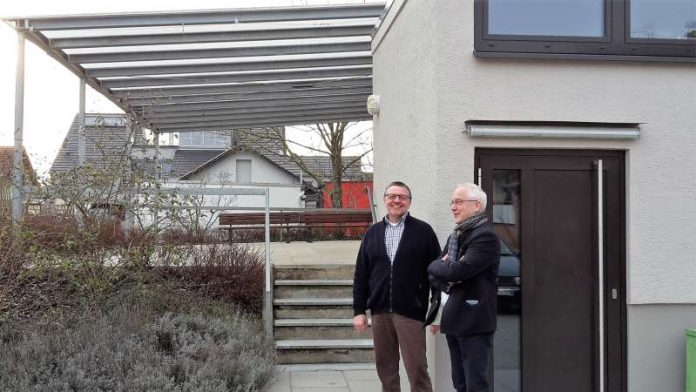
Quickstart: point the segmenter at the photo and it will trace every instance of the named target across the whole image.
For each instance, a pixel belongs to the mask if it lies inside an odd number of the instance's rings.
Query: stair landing
[[[354,265],[361,241],[353,240],[349,241],[316,241],[312,242],[298,241],[294,241],[289,243],[281,242],[271,242],[271,262],[275,265],[315,265],[338,264],[347,264]],[[264,243],[249,243],[250,248],[259,250],[263,255],[264,249]]]

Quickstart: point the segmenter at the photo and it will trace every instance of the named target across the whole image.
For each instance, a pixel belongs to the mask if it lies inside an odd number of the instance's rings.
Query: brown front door
[[[577,392],[600,391],[600,382],[607,392],[625,392],[624,285],[624,183],[623,152],[617,151],[479,149],[476,153],[477,173],[489,198],[488,211],[502,244],[501,265],[499,275],[499,328],[495,337],[494,360],[494,383],[496,392],[518,391],[533,392]],[[597,171],[601,164],[602,175]]]

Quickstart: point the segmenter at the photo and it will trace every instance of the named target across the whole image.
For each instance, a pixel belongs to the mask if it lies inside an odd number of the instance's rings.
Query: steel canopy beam
[[[348,99],[362,97],[366,98],[372,91],[371,85],[366,87],[302,89],[294,91],[283,90],[276,92],[265,91],[233,94],[196,95],[147,98],[133,98],[126,101],[135,110],[140,112],[144,110],[157,111],[173,111],[196,105],[203,107],[210,105],[225,105],[229,102],[237,103],[244,102],[266,104],[277,105],[284,101],[306,100],[311,103],[317,100],[332,101],[342,101]]]
[[[191,49],[147,51],[114,52],[100,53],[68,54],[68,60],[72,63],[84,64],[151,61],[181,60],[194,59],[247,57],[289,55],[327,53],[358,52],[368,52],[372,49],[370,42],[339,43],[317,44],[274,45],[255,47],[221,48],[209,49]]]
[[[263,40],[276,40],[320,38],[358,36],[370,36],[375,26],[375,20],[365,24],[346,26],[320,26],[285,28],[275,28],[267,30],[224,31],[206,32],[193,32],[162,34],[135,34],[119,36],[103,36],[68,38],[56,38],[50,39],[51,46],[60,49],[94,48],[103,47],[134,46],[226,42],[245,42]]]
[[[231,121],[233,122],[248,119],[260,119],[289,116],[308,115],[321,115],[353,113],[359,113],[366,112],[365,105],[352,105],[352,106],[328,108],[317,109],[305,107],[289,110],[274,110],[269,108],[264,111],[260,110],[254,111],[241,111],[226,113],[216,114],[181,116],[168,116],[157,118],[151,118],[151,123],[161,127],[163,126],[181,124],[194,122],[199,123],[204,122]]]
[[[101,80],[102,86],[106,88],[134,88],[160,86],[207,85],[226,83],[241,83],[275,81],[286,80],[301,80],[315,78],[338,78],[358,76],[367,76],[372,75],[372,66],[359,66],[361,67],[330,69],[302,70],[284,71],[286,70],[257,73],[252,72],[239,74],[219,75],[186,76],[178,77],[174,76],[168,77],[147,77]]]
[[[295,101],[307,100],[309,102],[313,102],[319,99],[327,101],[341,101],[362,96],[365,98],[372,93],[371,87],[358,87],[339,90],[335,89],[320,89],[292,91],[281,91],[277,93],[267,92],[209,95],[199,95],[168,97],[147,98],[141,99],[131,99],[127,101],[135,111],[140,112],[144,110],[157,111],[161,110],[166,111],[177,110],[177,106],[182,107],[194,104],[208,105],[215,104],[224,104],[227,102],[246,102],[263,104],[267,101],[277,103],[282,100]]]
[[[302,102],[300,104],[279,106],[266,105],[248,106],[241,107],[231,105],[227,107],[214,109],[192,110],[182,110],[174,112],[153,112],[155,113],[144,112],[143,115],[148,119],[154,121],[165,119],[200,117],[210,117],[218,115],[236,115],[252,113],[280,113],[290,111],[297,111],[306,110],[310,108],[314,110],[351,108],[352,109],[363,109],[367,106],[363,100],[354,100],[343,102],[320,102],[318,101],[314,103]]]
[[[184,127],[188,126],[192,123],[204,125],[224,125],[230,122],[234,123],[238,122],[253,121],[263,121],[269,118],[309,118],[325,116],[346,115],[365,115],[367,112],[364,106],[359,108],[355,108],[324,110],[315,110],[307,108],[298,111],[271,113],[253,113],[228,116],[218,116],[191,118],[164,119],[151,122],[154,127],[159,128]]]
[[[319,119],[340,117],[341,118],[349,118],[370,115],[364,110],[347,113],[300,113],[293,115],[279,115],[275,116],[261,115],[251,115],[228,120],[200,121],[189,123],[174,122],[170,123],[157,122],[150,124],[155,128],[160,129],[184,129],[193,126],[199,127],[226,126],[229,124],[236,124],[240,123],[247,124],[252,124],[257,122],[276,121],[308,121],[311,123],[315,122]]]
[[[254,128],[278,126],[305,125],[330,122],[352,122],[372,120],[372,116],[368,114],[358,114],[360,115],[341,116],[313,117],[293,119],[289,118],[277,119],[270,118],[266,120],[261,120],[235,123],[231,122],[223,125],[205,125],[197,126],[193,123],[190,127],[178,128],[158,128],[157,132],[194,132],[217,131],[228,131],[233,129],[246,128]]]
[[[310,105],[313,107],[328,107],[344,105],[356,102],[365,103],[363,99],[365,95],[356,95],[340,99],[324,99],[327,97],[296,99],[263,99],[248,101],[242,100],[238,101],[216,102],[212,102],[205,105],[194,104],[182,105],[171,105],[175,108],[165,108],[168,110],[159,110],[161,107],[143,107],[135,108],[135,111],[151,118],[155,118],[164,115],[180,115],[183,113],[195,113],[216,112],[222,110],[237,110],[261,108],[269,108],[281,109],[289,107],[300,107]]]
[[[294,59],[288,60],[276,60],[228,63],[181,65],[137,67],[121,67],[99,68],[86,69],[86,73],[88,77],[108,77],[154,75],[173,74],[188,74],[222,72],[239,72],[263,70],[309,68],[366,65],[372,65],[372,58],[369,54],[351,57],[306,59],[298,60]]]
[[[113,93],[116,97],[125,98],[146,98],[165,97],[181,95],[208,94],[226,94],[260,92],[297,91],[310,91],[314,88],[332,88],[337,89],[359,87],[372,87],[372,77],[356,77],[347,79],[291,81],[285,81],[274,83],[254,83],[230,85],[207,86],[201,87],[183,87],[161,88],[134,90],[114,90]]]
[[[251,23],[337,19],[354,18],[371,18],[380,17],[385,7],[384,2],[358,5],[306,7],[258,8],[218,11],[170,12],[143,14],[102,15],[34,18],[26,19],[28,28],[34,30],[67,30],[142,27],[152,26],[222,24]]]

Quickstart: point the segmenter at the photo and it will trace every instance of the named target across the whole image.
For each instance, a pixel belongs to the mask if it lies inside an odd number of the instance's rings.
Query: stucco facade
[[[629,391],[684,391],[684,328],[696,328],[696,291],[694,287],[696,243],[695,203],[696,179],[691,173],[696,164],[696,69],[693,64],[602,61],[481,59],[474,57],[474,9],[472,2],[452,0],[434,2],[395,0],[373,40],[374,68],[374,93],[380,96],[381,112],[374,118],[375,164],[375,188],[380,189],[391,180],[400,179],[413,187],[413,214],[430,221],[443,241],[451,228],[448,200],[455,183],[474,182],[474,153],[476,148],[516,148],[611,149],[626,151],[626,229],[627,377]],[[549,139],[533,138],[472,138],[465,133],[466,120],[527,121],[563,121],[601,123],[640,123],[641,137],[636,140]],[[449,366],[444,339],[432,339],[431,362],[437,390],[449,390]]]

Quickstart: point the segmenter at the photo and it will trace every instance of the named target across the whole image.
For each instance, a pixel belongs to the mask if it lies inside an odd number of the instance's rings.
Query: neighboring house
[[[14,161],[13,156],[15,148],[12,146],[0,146],[0,214],[8,214],[11,209],[13,166]],[[38,179],[25,149],[23,151],[24,177],[23,179],[25,186],[38,186]]]
[[[145,141],[140,134],[128,135],[125,117],[119,114],[86,114],[85,119],[85,164],[97,170],[106,170],[110,168],[122,167],[127,164],[128,158],[127,152],[133,150],[133,145],[144,145]],[[78,142],[79,122],[76,115],[70,128],[53,162],[49,172],[51,176],[68,171],[77,167],[79,146]],[[135,161],[142,162],[141,157]]]
[[[402,179],[414,189],[413,215],[431,221],[443,242],[453,225],[447,202],[456,183],[479,181],[488,195],[491,219],[505,245],[521,262],[521,312],[500,313],[494,360],[496,391],[539,391],[676,392],[685,390],[685,328],[696,328],[696,291],[694,287],[696,244],[696,176],[696,76],[695,3],[691,0],[652,3],[644,0],[563,2],[441,0],[435,1],[394,0],[373,38],[373,90],[382,104],[374,118],[375,186],[379,189],[394,179]],[[430,365],[436,390],[451,390],[449,356],[444,336],[430,340]]]
[[[263,136],[264,129],[227,132],[193,132],[162,136],[170,139],[160,147],[162,177],[168,186],[203,184],[208,187],[232,184],[236,187],[270,187],[271,207],[322,207],[322,184],[314,180],[282,152],[282,144],[277,140]],[[100,115],[86,114],[85,139],[86,163],[98,169],[107,169],[106,162],[117,161],[129,151],[132,167],[142,169],[146,174],[154,175],[155,163],[155,149],[151,144],[147,144],[142,135],[128,136],[124,115],[117,114]],[[75,167],[77,163],[77,144],[78,122],[76,117],[53,164],[50,173],[60,173]],[[329,181],[331,174],[329,157],[312,156],[303,158],[313,173],[321,173],[323,182]],[[348,167],[343,176],[347,188],[353,187],[356,179],[370,185],[371,181],[365,181],[358,161]],[[263,205],[256,196],[238,196],[235,201],[225,201],[240,207]],[[355,157],[343,157],[346,164],[354,161]],[[365,191],[360,201],[360,205],[367,204]],[[173,141],[178,136],[178,142]]]

